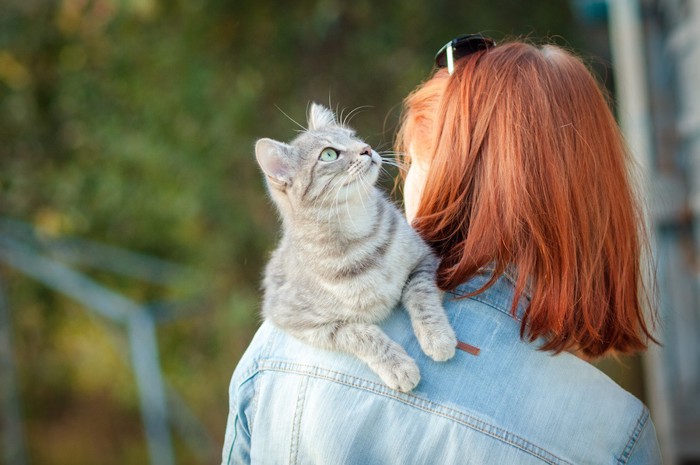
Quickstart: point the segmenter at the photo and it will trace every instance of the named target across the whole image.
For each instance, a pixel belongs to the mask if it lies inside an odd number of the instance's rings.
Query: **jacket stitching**
[[[289,459],[290,465],[296,465],[298,462],[298,457],[300,436],[301,420],[306,396],[306,392],[308,384],[308,378],[302,378],[298,391],[291,435],[291,443]]]
[[[638,444],[638,438],[640,437],[643,430],[646,426],[648,422],[649,416],[649,412],[647,408],[643,408],[641,414],[636,423],[635,428],[630,437],[621,455],[618,459],[618,463],[622,465],[626,465],[628,462],[636,445]]]
[[[317,367],[282,361],[268,360],[260,363],[260,369],[305,375],[330,381],[368,391],[396,400],[424,411],[450,419],[469,428],[473,429],[519,449],[534,456],[547,463],[554,465],[573,465],[543,448],[531,443],[525,439],[500,427],[488,423],[463,412],[437,404],[433,402],[415,395],[396,393],[383,386],[366,379],[356,377],[343,373]]]
[[[507,309],[501,306],[496,304],[490,300],[480,298],[478,294],[475,296],[467,297],[468,300],[472,300],[481,303],[490,307],[508,316],[517,321],[522,322],[522,318],[518,315],[514,315]],[[456,292],[452,292],[452,294],[458,297],[464,297],[468,294],[464,294]]]
[[[521,312],[526,312],[526,308],[532,299],[532,291],[531,286],[528,282],[519,300],[524,298],[526,302],[519,301],[515,316],[511,310],[512,298],[508,304],[491,299],[487,294],[481,293],[467,298],[487,305],[505,314],[514,318],[519,321],[522,321]],[[516,286],[517,279],[514,275],[514,272],[506,270],[502,276],[514,290]],[[459,287],[447,292],[455,296],[463,298],[471,292],[477,290],[480,286],[468,291],[462,290]],[[482,274],[491,274],[493,271],[493,267],[488,266],[482,269]]]
[[[233,453],[234,446],[238,435],[238,424],[239,419],[238,415],[236,415],[233,422],[233,432],[231,442],[228,451],[226,462],[227,465],[231,465],[231,460]]]
[[[235,390],[240,391],[243,387],[243,386],[250,382],[252,383],[251,389],[253,390],[253,394],[251,397],[251,405],[253,417],[257,414],[257,402],[258,392],[255,385],[252,381],[260,372],[259,365],[255,364],[241,376],[241,381],[235,383]],[[254,418],[247,418],[250,435],[252,434]],[[234,384],[232,382],[232,387],[231,396],[233,393],[233,388]],[[236,418],[238,418],[238,414],[236,414]]]
[[[259,394],[256,383],[252,383],[253,394],[251,400],[251,415],[248,419],[248,425],[249,431],[252,436],[257,413],[258,406],[258,402]]]

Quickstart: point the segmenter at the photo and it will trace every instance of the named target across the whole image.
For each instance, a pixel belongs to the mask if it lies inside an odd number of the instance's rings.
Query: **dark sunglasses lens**
[[[453,42],[454,57],[457,59],[463,57],[481,50],[485,50],[493,46],[494,44],[493,40],[477,34],[456,38]]]
[[[454,39],[440,49],[435,57],[435,62],[438,68],[442,68],[447,66],[447,48],[452,47],[454,60],[456,60],[478,51],[487,49],[496,45],[495,43],[491,38],[485,37],[479,34],[471,34],[458,37]]]
[[[447,65],[447,49],[449,45],[444,45],[438,52],[435,57],[435,61],[437,66],[440,68],[446,67]]]

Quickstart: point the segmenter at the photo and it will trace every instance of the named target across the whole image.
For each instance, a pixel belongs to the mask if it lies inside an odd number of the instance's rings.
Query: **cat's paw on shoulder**
[[[391,363],[385,363],[372,367],[386,385],[392,389],[404,392],[408,392],[414,389],[418,384],[420,380],[420,372],[418,367],[414,360],[407,356],[399,361]]]
[[[438,330],[428,331],[417,333],[419,343],[424,353],[436,362],[443,362],[449,360],[455,355],[457,343],[457,338],[452,328],[449,325]]]

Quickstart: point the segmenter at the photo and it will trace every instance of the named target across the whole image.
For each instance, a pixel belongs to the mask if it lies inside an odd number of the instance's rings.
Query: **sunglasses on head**
[[[438,51],[435,57],[435,63],[440,68],[447,67],[449,74],[452,74],[454,70],[454,63],[457,59],[462,58],[480,50],[486,50],[496,45],[494,40],[479,34],[470,34],[460,36],[451,40]]]

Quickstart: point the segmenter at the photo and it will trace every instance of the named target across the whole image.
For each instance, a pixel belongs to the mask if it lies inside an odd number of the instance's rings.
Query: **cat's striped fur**
[[[424,352],[438,362],[450,359],[455,353],[456,339],[441,303],[441,294],[434,283],[437,259],[393,204],[374,185],[380,172],[381,158],[348,128],[338,124],[332,112],[321,105],[313,104],[309,113],[308,128],[289,144],[261,138],[256,144],[256,157],[266,177],[270,194],[280,212],[283,223],[283,235],[265,270],[263,316],[296,337],[321,348],[352,353],[365,362],[390,388],[408,392],[418,384],[420,376],[416,363],[399,345],[387,337],[377,325],[401,301],[409,313],[415,334]],[[321,159],[321,154],[331,147],[337,156],[334,160]],[[333,158],[333,152],[328,152],[323,157]]]

